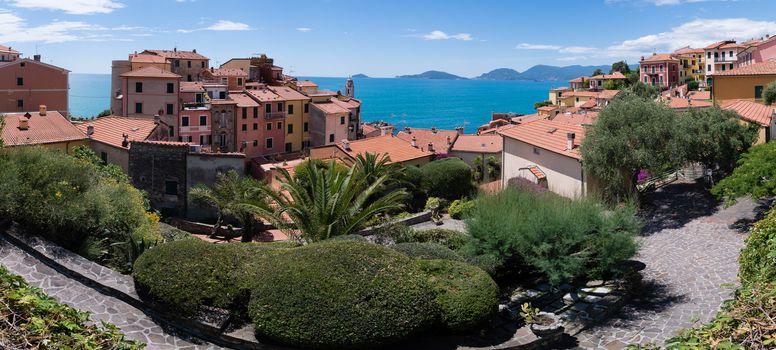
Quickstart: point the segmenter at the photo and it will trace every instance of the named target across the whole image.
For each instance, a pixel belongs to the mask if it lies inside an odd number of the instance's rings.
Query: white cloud
[[[448,34],[439,30],[435,30],[427,34],[422,35],[421,37],[426,40],[449,40],[451,39],[465,41],[469,41],[473,40],[472,35],[468,33]]]
[[[311,28],[303,27],[299,27],[295,29],[298,31],[304,33],[309,32],[313,30]]]
[[[593,47],[575,46],[567,46],[569,47],[564,47],[559,49],[558,51],[562,53],[579,54],[586,53],[590,53],[598,50],[599,49]]]
[[[580,54],[593,52],[599,49],[593,47],[575,46],[565,46],[546,44],[539,44],[521,43],[516,46],[517,49],[532,50],[544,50],[557,51],[561,53]]]
[[[0,12],[0,42],[32,42],[57,43],[75,41],[128,41],[132,39],[116,37],[111,31],[124,31],[128,27],[113,27],[115,28],[102,27],[79,21],[56,21],[34,27],[29,27],[24,19],[11,12]]]
[[[122,3],[112,0],[10,0],[11,4],[16,7],[32,9],[43,9],[63,11],[69,14],[76,14],[80,15],[102,13],[108,13],[126,6]]]
[[[244,31],[252,29],[250,26],[244,23],[237,22],[225,20],[220,20],[214,24],[210,26],[205,28],[206,30],[221,31]]]
[[[563,47],[557,45],[539,44],[521,43],[516,46],[516,48],[520,49],[537,50],[559,50]]]

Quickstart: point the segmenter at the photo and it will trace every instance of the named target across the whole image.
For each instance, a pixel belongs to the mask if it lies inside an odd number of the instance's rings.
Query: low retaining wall
[[[40,237],[26,234],[20,234],[15,226],[0,232],[0,240],[4,240],[16,246],[58,272],[83,284],[103,294],[120,300],[141,311],[157,322],[182,334],[209,342],[218,346],[236,349],[267,350],[278,350],[291,349],[284,347],[258,343],[252,331],[240,330],[234,332],[238,337],[222,333],[218,327],[181,317],[173,313],[151,307],[141,300],[135,289],[134,281],[130,276],[124,275],[82,257]]]
[[[184,219],[173,217],[171,217],[164,220],[169,224],[181,230],[194,234],[209,235],[212,233],[213,225],[190,221]],[[237,237],[242,235],[242,228],[237,227],[233,227],[230,233],[229,226],[220,226],[216,235],[228,237]]]
[[[359,235],[365,236],[369,236],[374,234],[381,228],[394,224],[402,224],[410,226],[429,221],[431,220],[431,211],[424,211],[407,217],[386,223],[366,228],[358,232]]]

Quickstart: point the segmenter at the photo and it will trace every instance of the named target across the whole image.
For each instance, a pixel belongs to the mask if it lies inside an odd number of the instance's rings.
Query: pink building
[[[38,110],[40,105],[46,105],[49,111],[59,111],[63,116],[68,116],[68,79],[69,71],[65,69],[41,62],[40,56],[36,55],[34,60],[26,58],[4,62],[0,62],[0,83],[0,112],[14,112],[34,110]]]
[[[770,36],[768,35],[761,40],[752,42],[751,45],[746,45],[746,48],[739,52],[737,60],[737,67],[742,67],[776,58],[776,36]]]
[[[648,57],[641,57],[640,64],[640,81],[648,85],[666,87],[674,87],[679,81],[679,59],[670,54],[658,54],[654,53]]]
[[[115,98],[122,101],[120,111],[112,111],[117,115],[128,117],[137,117],[152,118],[157,114],[170,128],[170,136],[177,139],[178,133],[176,126],[180,125],[178,119],[180,108],[179,94],[181,76],[156,67],[147,67],[140,69],[121,74],[120,94]]]
[[[19,59],[20,55],[19,51],[14,50],[10,47],[5,47],[7,46],[0,45],[0,62],[10,62]]]
[[[259,103],[260,116],[259,118],[263,124],[263,130],[261,130],[262,139],[264,140],[263,155],[269,155],[283,153],[285,150],[285,130],[286,108],[287,101],[281,96],[266,88],[260,88],[246,91],[249,96]]]
[[[203,81],[218,83],[225,85],[229,91],[239,91],[245,89],[245,85],[248,79],[248,73],[241,69],[237,68],[221,68],[215,69],[211,67],[209,70],[205,70],[201,72],[201,77]]]
[[[284,148],[284,101],[277,95],[266,89],[260,89],[230,94],[230,99],[236,102],[235,113],[235,128],[237,151],[244,153],[247,159],[282,153]]]

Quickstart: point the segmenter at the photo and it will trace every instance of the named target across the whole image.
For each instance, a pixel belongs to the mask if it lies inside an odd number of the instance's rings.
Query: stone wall
[[[161,142],[132,142],[129,152],[129,174],[135,187],[146,192],[152,208],[159,210],[164,214],[176,216],[185,215],[187,208],[187,156],[189,149],[188,144]]]

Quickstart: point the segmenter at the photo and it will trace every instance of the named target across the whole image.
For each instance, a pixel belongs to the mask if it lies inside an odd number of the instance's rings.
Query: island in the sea
[[[430,79],[451,80],[466,80],[467,78],[459,76],[445,72],[439,71],[431,70],[419,74],[411,75],[405,75],[397,76],[397,78],[418,79]]]
[[[359,74],[352,75],[351,78],[371,78],[365,74],[363,74],[359,73]]]

